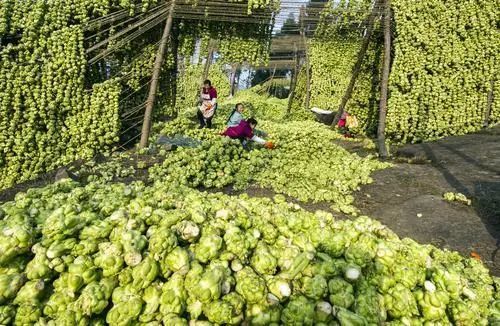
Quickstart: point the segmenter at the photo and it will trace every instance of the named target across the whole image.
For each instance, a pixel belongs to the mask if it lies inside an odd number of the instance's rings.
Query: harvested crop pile
[[[91,183],[83,187],[72,181],[64,180],[50,186],[17,194],[15,201],[1,205],[0,264],[0,324],[80,325],[187,325],[189,320],[195,325],[238,324],[245,321],[255,325],[283,324],[292,325],[375,325],[385,322],[390,325],[437,324],[486,325],[490,315],[492,323],[499,314],[498,294],[488,271],[479,261],[433,247],[420,245],[409,239],[401,239],[379,223],[364,217],[351,221],[336,221],[332,215],[323,212],[309,213],[277,196],[274,201],[203,193],[172,183],[157,183],[151,188],[140,183],[107,185]]]

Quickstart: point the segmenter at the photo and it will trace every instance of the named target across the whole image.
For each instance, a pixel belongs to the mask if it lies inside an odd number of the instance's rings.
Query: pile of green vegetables
[[[193,187],[220,188],[231,184],[240,189],[254,183],[262,187],[269,188],[278,193],[285,194],[304,202],[329,202],[333,204],[333,209],[347,213],[355,213],[352,192],[358,189],[360,185],[372,183],[370,175],[373,171],[385,168],[390,164],[380,162],[370,157],[362,158],[333,143],[339,136],[336,132],[319,123],[311,121],[279,122],[263,121],[258,127],[268,133],[268,138],[276,143],[277,148],[270,151],[256,145],[251,151],[245,151],[239,141],[220,136],[216,130],[198,130],[195,123],[186,118],[182,117],[173,121],[155,126],[156,135],[152,137],[153,142],[160,134],[173,136],[179,134],[203,141],[201,146],[192,148],[180,148],[168,154],[163,162],[149,169],[151,180],[176,180],[183,184]],[[221,124],[225,121],[226,111],[218,112],[217,122]]]
[[[431,325],[486,325],[489,317],[492,323],[500,317],[497,283],[479,261],[462,257],[456,253],[418,244],[408,239],[401,239],[379,223],[366,217],[337,222],[332,215],[324,212],[309,213],[279,197],[273,200],[202,193],[174,183],[157,183],[150,188],[136,182],[129,185],[88,183],[85,187],[68,179],[46,187],[17,194],[15,200],[1,205],[0,240],[0,324],[73,325],[174,325],[208,325],[248,323],[254,325],[380,325]]]

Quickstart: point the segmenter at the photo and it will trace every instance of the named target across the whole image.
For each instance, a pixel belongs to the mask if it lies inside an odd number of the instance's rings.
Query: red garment
[[[340,121],[339,119],[338,126],[338,127],[342,128],[346,126],[346,119],[341,119]]]
[[[223,135],[235,139],[247,138],[250,139],[253,137],[253,130],[250,125],[246,120],[242,120],[237,126],[227,128],[224,132]]]
[[[214,87],[210,87],[208,90],[204,88],[203,87],[202,94],[208,94],[210,98],[208,99],[211,100],[218,97],[217,96],[217,92],[215,88]]]

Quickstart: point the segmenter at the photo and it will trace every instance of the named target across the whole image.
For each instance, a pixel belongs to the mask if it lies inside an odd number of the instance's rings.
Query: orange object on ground
[[[470,256],[475,259],[478,260],[482,261],[481,260],[481,256],[477,253],[473,251],[473,252],[470,253]]]
[[[275,147],[273,143],[269,141],[265,143],[264,147],[268,149],[273,149]]]

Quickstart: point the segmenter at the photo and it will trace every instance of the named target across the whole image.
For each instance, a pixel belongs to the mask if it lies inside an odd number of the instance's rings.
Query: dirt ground
[[[500,244],[500,126],[476,134],[449,138],[424,144],[407,145],[397,151],[397,156],[406,157],[415,162],[427,162],[422,164],[397,163],[393,168],[376,172],[373,176],[374,183],[363,187],[356,195],[356,205],[363,213],[381,221],[402,237],[410,237],[422,243],[431,243],[443,248],[447,248],[458,251],[465,255],[476,252],[489,267],[494,275],[500,276],[500,256],[498,252]],[[449,191],[462,193],[472,200],[472,205],[468,206],[454,202],[447,202],[442,199],[442,194]]]

